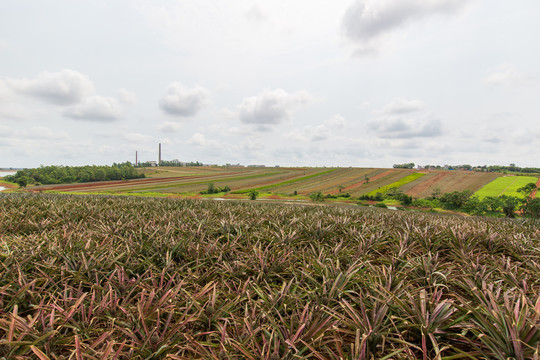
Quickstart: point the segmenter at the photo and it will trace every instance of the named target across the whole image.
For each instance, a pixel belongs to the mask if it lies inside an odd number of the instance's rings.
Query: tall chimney
[[[136,151],[135,158],[135,167],[139,166],[138,165],[138,151]]]
[[[159,153],[158,162],[158,166],[161,166],[161,143],[159,143]]]

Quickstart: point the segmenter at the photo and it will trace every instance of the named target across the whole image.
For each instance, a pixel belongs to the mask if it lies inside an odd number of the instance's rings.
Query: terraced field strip
[[[319,191],[325,194],[339,194],[348,193],[348,189],[349,189],[360,183],[364,182],[366,176],[370,176],[375,173],[373,169],[368,168],[366,169],[344,169],[342,174],[341,172],[338,177],[329,180],[321,184],[314,190]]]
[[[387,185],[395,183],[403,178],[415,173],[415,170],[410,170],[392,169],[382,174],[383,176],[379,178],[370,179],[370,181],[357,189],[357,191],[351,192],[351,195],[361,195],[369,193],[375,191],[375,192],[380,191],[380,189]]]
[[[520,193],[516,190],[526,185],[531,182],[536,184],[538,182],[538,178],[534,177],[524,176],[506,176],[502,177],[499,177],[483,187],[474,194],[480,198],[483,198],[489,196],[498,196],[505,195],[518,197],[522,197],[524,196]]]
[[[131,180],[123,180],[107,181],[84,183],[69,184],[49,185],[38,186],[31,188],[34,190],[45,190],[68,191],[78,191],[96,188],[104,188],[120,186],[129,186],[149,184],[183,180],[181,179],[187,178],[191,179],[194,177],[169,177],[167,178],[160,178],[156,179],[152,178],[137,179]]]
[[[395,173],[395,171],[393,170],[377,169],[370,171],[364,174],[359,178],[357,178],[355,182],[345,187],[341,192],[356,194],[361,187],[365,184],[371,182],[375,182],[379,179],[389,174]],[[337,194],[340,189],[329,192],[332,194]],[[367,182],[365,178],[366,175],[369,179]]]
[[[426,195],[420,196],[420,195],[428,192],[431,193],[435,188],[437,183],[444,179],[452,174],[449,172],[428,172],[425,176],[418,179],[402,186],[400,189],[408,195],[416,198],[418,197],[426,197]]]
[[[328,184],[334,182],[342,176],[346,170],[339,168],[331,172],[326,172],[316,177],[316,179],[312,179],[310,178],[301,180],[293,183],[281,184],[273,188],[272,191],[276,193],[283,194],[290,194],[296,192],[302,195],[306,195],[312,192],[314,187],[321,186],[327,186],[324,184]]]
[[[256,191],[264,190],[277,187],[283,185],[294,183],[301,181],[312,179],[316,177],[336,171],[338,169],[331,169],[329,170],[328,170],[305,176],[299,178],[286,181],[279,183],[269,185],[265,186],[247,189],[231,192],[234,194],[240,194],[249,192],[251,190],[258,190]]]
[[[345,186],[357,182],[359,178],[363,178],[365,174],[371,171],[373,169],[351,168],[338,168],[336,171],[317,177],[316,181],[310,180],[306,180],[301,182],[278,187],[274,189],[275,192],[283,194],[289,194],[295,191],[302,195],[306,195],[315,192],[329,193],[335,190],[336,192],[339,190],[339,186]]]
[[[425,176],[425,173],[413,173],[395,182],[382,187],[367,194],[368,195],[377,195],[375,194],[380,193],[384,194],[386,193],[391,189],[397,189],[404,185],[409,183],[422,177]]]
[[[234,179],[227,179],[212,181],[216,187],[220,187],[229,186],[233,193],[241,192],[242,190],[270,186],[292,180],[305,176],[303,170],[295,169],[297,170],[291,170],[279,172],[265,172],[266,176],[252,177],[246,177]],[[201,182],[185,184],[185,185],[172,188],[163,188],[158,191],[162,192],[180,193],[185,192],[199,192],[206,189],[209,182]],[[306,173],[309,174],[313,171],[307,170]]]
[[[68,192],[72,191],[83,192],[110,191],[125,191],[148,190],[153,190],[157,189],[177,186],[181,186],[187,183],[207,183],[219,180],[227,179],[231,180],[267,176],[273,173],[268,172],[262,173],[253,171],[251,175],[244,175],[248,172],[231,172],[224,174],[189,176],[184,176],[164,178],[149,178],[133,180],[128,180],[108,182],[98,182],[78,184],[42,186],[34,189],[37,190],[50,190]],[[237,176],[241,174],[243,176]]]
[[[457,191],[462,191],[469,190],[475,192],[501,175],[498,173],[477,172],[463,171],[434,171],[429,173],[442,174],[448,174],[445,176],[438,176],[436,182],[431,182],[429,177],[423,177],[417,180],[421,182],[425,181],[429,182],[429,186],[424,186],[420,182],[419,188],[415,189],[415,194],[412,194],[408,191],[404,191],[413,197],[422,198],[430,197],[435,189],[439,189],[442,194]]]
[[[257,172],[251,175],[229,176],[226,174],[203,176],[195,181],[184,181],[150,187],[139,188],[123,189],[123,191],[141,192],[144,191],[160,191],[165,192],[169,190],[178,190],[172,192],[183,192],[182,188],[189,186],[213,183],[217,186],[219,184],[228,185],[233,182],[241,180],[263,178],[275,175],[281,175],[284,173],[276,171],[274,172]]]

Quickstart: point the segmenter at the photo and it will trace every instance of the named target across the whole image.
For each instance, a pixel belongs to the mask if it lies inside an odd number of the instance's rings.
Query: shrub
[[[526,198],[522,205],[521,204],[521,209],[523,212],[523,214],[529,216],[533,218],[540,218],[540,198]]]
[[[212,194],[223,193],[221,192],[227,193],[231,190],[229,186],[227,185],[221,188],[216,188],[213,183],[209,183],[206,191],[201,191],[200,194]]]
[[[323,194],[320,192],[314,192],[309,195],[311,200],[317,202],[324,202],[325,198]]]
[[[253,189],[248,192],[248,196],[250,200],[256,200],[259,194],[259,192],[257,190]]]
[[[445,209],[459,209],[463,207],[467,202],[472,195],[472,191],[467,190],[465,191],[455,191],[450,193],[446,193],[439,199]]]
[[[432,209],[438,207],[439,205],[437,200],[423,199],[416,199],[412,201],[412,206],[424,208],[428,208]]]

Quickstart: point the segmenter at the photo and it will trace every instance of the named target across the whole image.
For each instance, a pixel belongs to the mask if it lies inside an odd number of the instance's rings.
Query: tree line
[[[111,166],[40,166],[39,168],[19,170],[16,174],[4,177],[6,181],[16,183],[21,187],[25,187],[30,184],[59,184],[85,182],[91,182],[115,180],[122,180],[142,178],[146,175],[139,173],[129,161],[124,163],[115,163]]]
[[[166,160],[161,160],[160,164],[159,165],[161,167],[172,167],[187,166],[185,167],[194,166],[203,166],[203,163],[198,161],[185,162],[181,162],[174,160],[170,161]],[[139,162],[139,167],[152,167],[157,165],[155,162],[145,161],[147,162]]]

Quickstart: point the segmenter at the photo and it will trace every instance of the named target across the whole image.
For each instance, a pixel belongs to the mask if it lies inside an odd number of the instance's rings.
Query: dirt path
[[[406,192],[409,196],[416,197],[423,193],[433,186],[433,185],[437,183],[443,179],[449,176],[451,174],[448,172],[442,172],[432,177],[432,178],[422,182],[419,184],[413,187],[408,191]]]
[[[534,190],[531,194],[531,198],[533,198],[533,200],[536,196],[538,189]],[[536,184],[537,188],[540,187],[540,178],[539,178]]]

